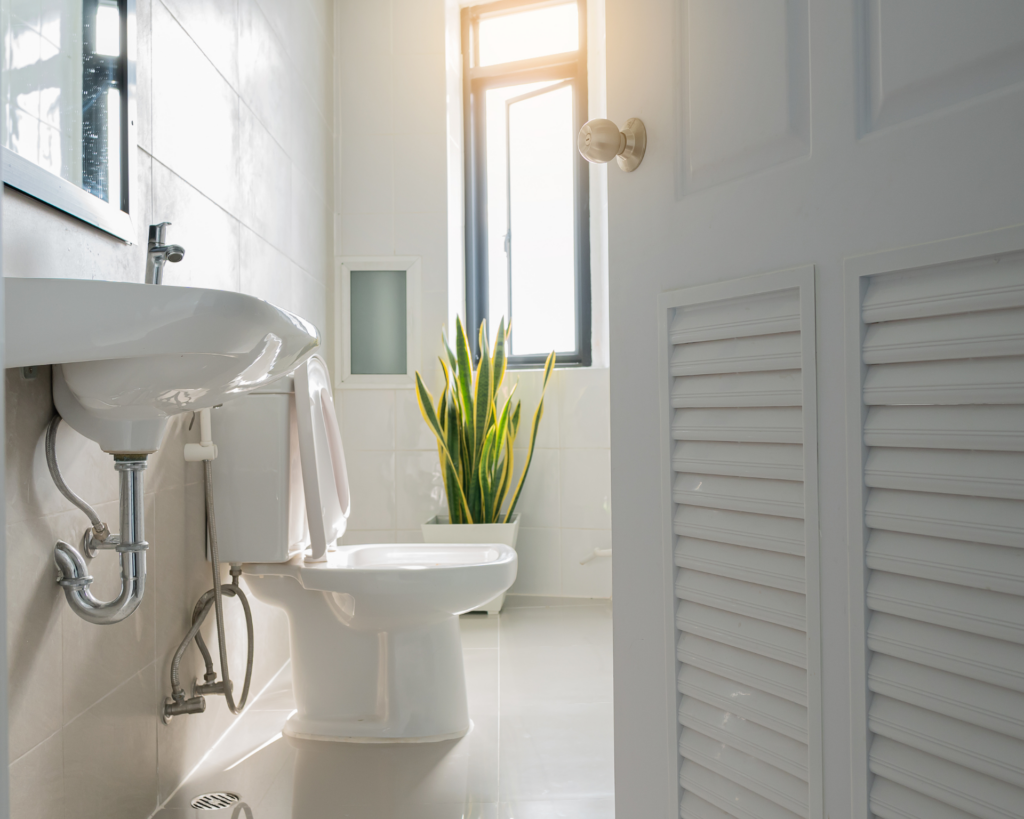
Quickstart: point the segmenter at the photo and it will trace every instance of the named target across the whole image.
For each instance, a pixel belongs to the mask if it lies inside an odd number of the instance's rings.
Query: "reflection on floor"
[[[512,597],[500,616],[468,615],[461,619],[472,731],[460,741],[412,745],[370,745],[289,740],[279,731],[293,707],[288,667],[284,670],[154,819],[196,819],[219,816],[229,819],[613,819],[612,651],[610,602]],[[214,790],[238,793],[246,804],[230,809],[201,812],[188,807],[192,797]]]

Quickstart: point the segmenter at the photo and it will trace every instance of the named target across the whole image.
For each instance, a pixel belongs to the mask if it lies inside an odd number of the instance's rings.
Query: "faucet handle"
[[[165,227],[171,225],[171,222],[167,221],[149,225],[148,240],[150,244],[163,244],[165,239]]]

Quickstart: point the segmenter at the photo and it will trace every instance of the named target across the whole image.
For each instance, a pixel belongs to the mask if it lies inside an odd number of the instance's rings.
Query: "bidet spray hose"
[[[235,594],[242,601],[246,613],[248,638],[247,649],[247,664],[242,693],[238,706],[234,702],[229,675],[225,635],[219,555],[213,497],[212,461],[205,460],[205,483],[208,531],[213,572],[214,600],[221,668],[221,677],[225,699],[232,713],[237,714],[244,708],[249,692],[253,662],[254,636],[251,615],[247,601],[243,593],[237,587],[237,578],[234,584]]]
[[[240,714],[247,702],[251,681],[254,652],[254,628],[251,609],[246,596],[239,583],[240,569],[232,567],[232,583],[226,587],[221,586],[219,551],[213,493],[212,459],[216,457],[217,451],[211,440],[209,410],[200,410],[202,442],[198,445],[186,444],[185,460],[205,460],[204,482],[207,529],[212,567],[213,587],[201,596],[193,610],[191,628],[174,655],[171,665],[171,683],[172,697],[165,702],[163,714],[166,721],[176,714],[199,713],[205,709],[204,694],[216,693],[224,695],[227,706],[233,714]],[[224,593],[237,597],[243,608],[247,631],[247,660],[242,693],[237,705],[234,699],[228,664],[222,598]],[[180,684],[180,663],[187,647],[194,638],[206,665],[206,683],[194,687],[192,699],[188,699]],[[213,660],[200,631],[212,605],[215,612],[222,680],[216,682]]]

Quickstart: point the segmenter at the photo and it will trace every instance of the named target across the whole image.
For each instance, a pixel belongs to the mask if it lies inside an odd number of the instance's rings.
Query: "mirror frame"
[[[122,70],[126,94],[122,109],[121,155],[122,159],[122,201],[124,209],[118,208],[6,148],[2,146],[2,179],[3,183],[114,236],[128,244],[133,244],[137,239],[135,222],[141,209],[135,198],[138,194],[137,175],[137,130],[136,67],[137,53],[136,0],[119,0],[118,7],[124,23],[121,30],[122,52],[125,56],[125,64]]]

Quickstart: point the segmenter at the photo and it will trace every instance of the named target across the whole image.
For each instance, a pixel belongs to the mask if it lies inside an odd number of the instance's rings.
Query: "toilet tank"
[[[309,546],[298,439],[293,378],[283,378],[259,391],[253,392],[213,410],[212,419],[213,439],[218,449],[218,456],[212,463],[215,513],[220,561],[226,563],[261,562],[283,562]]]

